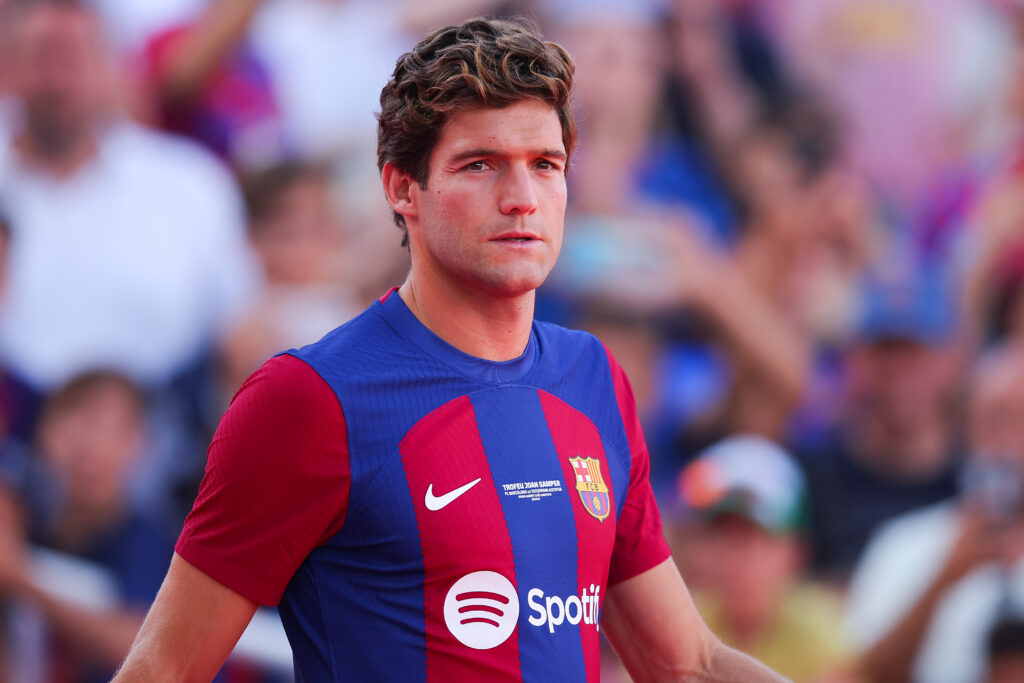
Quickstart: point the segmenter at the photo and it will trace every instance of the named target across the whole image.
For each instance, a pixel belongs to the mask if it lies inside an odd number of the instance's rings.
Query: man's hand
[[[999,562],[1005,566],[1012,566],[1024,553],[1024,517],[1007,520],[995,518],[981,510],[970,507],[966,507],[959,512],[959,533],[940,576],[943,585],[951,585],[977,567],[990,562]]]

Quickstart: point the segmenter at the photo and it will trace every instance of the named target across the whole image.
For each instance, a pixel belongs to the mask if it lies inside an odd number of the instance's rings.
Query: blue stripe
[[[473,394],[471,398],[484,447],[501,501],[512,543],[520,603],[519,636],[521,666],[524,681],[584,681],[585,673],[579,626],[568,624],[534,626],[528,619],[539,615],[528,603],[530,589],[542,590],[545,598],[556,597],[563,601],[577,594],[577,538],[570,496],[577,493],[565,484],[563,473],[536,390],[524,387],[505,387]],[[503,484],[561,481],[562,491],[538,500],[529,500],[506,494]]]
[[[528,379],[586,415],[599,429],[609,462],[615,496],[616,520],[620,517],[625,502],[632,462],[624,425],[616,397],[607,351],[597,339],[583,333],[567,330],[545,323],[537,323],[538,339],[544,354],[543,372],[532,375]]]

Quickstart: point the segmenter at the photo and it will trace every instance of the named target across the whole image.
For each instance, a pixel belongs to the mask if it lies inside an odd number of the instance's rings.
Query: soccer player
[[[599,628],[605,632],[636,680],[774,681],[778,675],[716,640],[702,622],[670,557],[648,479],[648,458],[627,379],[614,360],[593,336],[533,321],[534,292],[555,264],[562,238],[567,171],[576,135],[569,102],[573,65],[566,51],[517,23],[479,19],[433,32],[400,60],[381,97],[378,147],[384,190],[411,252],[412,264],[406,283],[315,344],[273,358],[245,382],[224,417],[210,447],[206,476],[160,592],[117,681],[208,680],[216,673],[259,603],[278,605],[294,654],[297,679],[309,681],[596,681],[599,677]]]

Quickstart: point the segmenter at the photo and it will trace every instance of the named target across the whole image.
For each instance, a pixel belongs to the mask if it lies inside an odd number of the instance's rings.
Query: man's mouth
[[[513,242],[525,242],[534,241],[538,239],[536,236],[529,234],[514,233],[510,234],[504,234],[493,238],[493,241]]]

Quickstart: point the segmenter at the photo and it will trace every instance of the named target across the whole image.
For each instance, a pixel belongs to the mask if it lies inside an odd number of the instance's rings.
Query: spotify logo
[[[479,571],[467,575],[458,580],[447,593],[444,605],[444,616],[447,627],[454,637],[468,647],[480,650],[494,648],[506,641],[515,629],[519,614],[519,600],[514,586],[505,576],[492,571]]]

